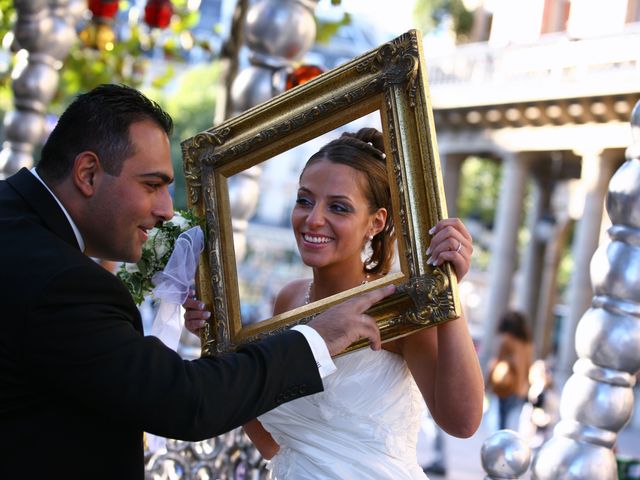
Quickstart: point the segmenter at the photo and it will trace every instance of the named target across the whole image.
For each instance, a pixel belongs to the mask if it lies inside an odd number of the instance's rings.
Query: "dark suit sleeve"
[[[107,280],[94,269],[82,266],[68,269],[49,282],[44,291],[38,292],[25,323],[27,327],[27,343],[36,347],[24,357],[32,373],[52,395],[61,396],[69,402],[124,423],[158,435],[189,440],[197,440],[211,437],[236,427],[286,401],[322,390],[322,382],[308,344],[300,333],[291,331],[245,347],[236,353],[217,358],[204,358],[187,362],[154,337],[143,337],[133,326],[131,309],[133,305],[125,289],[115,277]]]

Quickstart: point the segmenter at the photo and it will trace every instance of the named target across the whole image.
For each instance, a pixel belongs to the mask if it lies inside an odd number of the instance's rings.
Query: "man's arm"
[[[40,292],[28,314],[25,336],[36,348],[27,356],[28,368],[49,394],[58,396],[70,404],[76,403],[127,426],[164,436],[189,440],[197,440],[211,437],[236,427],[284,402],[322,390],[322,383],[310,348],[301,333],[291,331],[241,348],[238,352],[218,357],[186,361],[154,337],[144,337],[133,327],[132,318],[137,312],[126,291],[116,278],[94,266],[72,268],[52,280],[45,292]]]

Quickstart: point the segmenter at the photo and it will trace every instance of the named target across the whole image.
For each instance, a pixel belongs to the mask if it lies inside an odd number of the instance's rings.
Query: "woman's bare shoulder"
[[[295,308],[304,304],[305,295],[308,290],[310,279],[298,279],[287,283],[278,293],[274,305],[274,315]]]

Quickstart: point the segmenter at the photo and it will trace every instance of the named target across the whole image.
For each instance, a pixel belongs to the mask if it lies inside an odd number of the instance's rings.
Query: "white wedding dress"
[[[269,462],[273,480],[315,480],[320,479],[423,480],[427,478],[418,464],[416,457],[417,436],[425,406],[424,401],[402,357],[384,350],[376,352],[366,348],[334,359],[339,370],[323,380],[326,391],[289,402],[259,417],[262,424],[273,436],[280,446],[280,452]]]

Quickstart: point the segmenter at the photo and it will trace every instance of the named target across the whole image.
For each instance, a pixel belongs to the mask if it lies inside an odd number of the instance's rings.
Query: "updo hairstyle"
[[[380,208],[384,208],[388,211],[384,228],[371,239],[372,256],[364,262],[364,272],[368,274],[385,274],[389,272],[393,261],[395,235],[392,211],[391,197],[386,168],[386,158],[382,134],[374,128],[363,128],[355,133],[345,132],[338,138],[326,144],[316,153],[310,157],[302,171],[301,176],[309,165],[321,160],[327,160],[336,164],[346,165],[362,173],[361,177],[361,187],[369,206],[369,213],[372,214]]]

